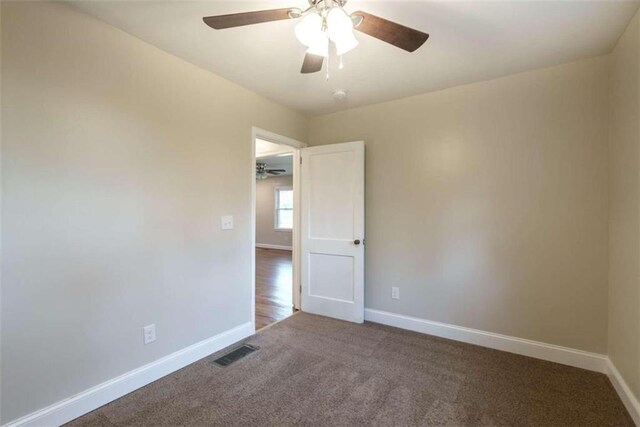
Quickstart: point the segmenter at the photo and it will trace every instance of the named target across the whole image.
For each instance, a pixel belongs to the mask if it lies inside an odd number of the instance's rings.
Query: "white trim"
[[[489,332],[417,318],[366,308],[365,313],[365,320],[373,322],[463,342],[563,364],[602,373],[606,372],[606,356],[601,354],[593,353],[561,346]]]
[[[141,367],[128,372],[47,407],[8,423],[3,427],[42,426],[54,426],[61,425],[89,412],[182,368],[192,363],[250,336],[254,333],[254,323],[248,322],[185,348]]]
[[[292,182],[294,190],[294,224],[291,237],[292,249],[292,267],[293,281],[292,285],[293,303],[294,308],[299,310],[301,307],[301,249],[300,245],[301,215],[301,194],[302,190],[301,183],[301,149],[307,145],[303,143],[303,146],[295,150],[293,158],[293,178]]]
[[[255,246],[256,248],[271,249],[275,249],[292,251],[292,246],[275,245],[271,244],[266,244],[256,243]]]
[[[606,365],[606,372],[615,389],[636,425],[636,426],[640,426],[640,402],[626,383],[621,375],[611,360],[607,356]]]

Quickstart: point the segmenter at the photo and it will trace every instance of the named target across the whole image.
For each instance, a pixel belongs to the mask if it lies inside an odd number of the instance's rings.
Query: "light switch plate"
[[[221,217],[221,229],[224,230],[230,230],[234,228],[233,221],[233,216],[229,215],[226,215]]]

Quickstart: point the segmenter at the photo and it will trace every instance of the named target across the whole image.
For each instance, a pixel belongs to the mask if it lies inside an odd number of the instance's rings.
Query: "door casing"
[[[294,149],[293,156],[293,177],[294,207],[294,222],[292,232],[292,270],[293,304],[295,309],[300,309],[300,285],[301,281],[300,270],[300,247],[299,243],[300,223],[300,210],[299,208],[301,199],[300,190],[300,149],[306,147],[308,144],[256,127],[252,127],[251,150],[251,226],[251,321],[255,331],[255,296],[256,284],[255,280],[256,268],[255,248],[256,244],[256,161],[255,142],[256,138],[283,145],[286,145]]]

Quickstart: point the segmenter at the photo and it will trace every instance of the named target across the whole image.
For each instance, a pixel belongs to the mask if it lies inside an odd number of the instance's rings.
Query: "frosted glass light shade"
[[[329,51],[329,40],[324,32],[322,32],[322,37],[318,37],[311,46],[307,49],[307,53],[319,56],[328,57]]]
[[[327,15],[327,30],[329,38],[334,42],[338,43],[349,35],[353,36],[353,23],[351,19],[343,9],[338,7],[333,7]]]
[[[337,55],[342,55],[348,52],[357,46],[359,42],[358,42],[353,33],[346,35],[335,42],[336,46],[336,51]]]
[[[294,30],[297,38],[303,45],[309,47],[317,43],[320,37],[325,37],[322,28],[322,17],[316,13],[309,13],[296,25]]]
[[[322,39],[318,39],[318,41],[313,44],[307,49],[307,53],[309,53],[313,55],[322,56],[326,57],[329,56],[329,40],[326,36]]]

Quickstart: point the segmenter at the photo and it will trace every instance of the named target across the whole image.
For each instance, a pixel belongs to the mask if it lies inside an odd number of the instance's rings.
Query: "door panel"
[[[353,282],[354,272],[354,263],[352,257],[339,255],[332,255],[316,253],[309,253],[309,296],[333,299],[350,303],[354,302]]]
[[[354,142],[305,148],[301,150],[302,161],[301,172],[302,181],[301,190],[301,260],[302,310],[309,312],[360,323],[364,321],[364,142]]]
[[[354,210],[352,169],[354,160],[354,153],[349,151],[321,154],[313,154],[309,156],[308,163],[309,175],[317,178],[310,181],[309,195],[310,235],[315,238],[351,240],[354,234],[353,221],[336,221],[336,218],[348,218],[352,215]]]

